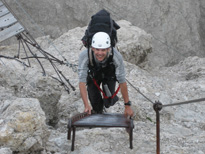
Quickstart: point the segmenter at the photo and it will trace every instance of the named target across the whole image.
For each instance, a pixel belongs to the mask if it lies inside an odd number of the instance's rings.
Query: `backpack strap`
[[[111,54],[109,58],[113,61],[114,51],[113,47],[111,47]]]
[[[93,53],[91,48],[89,46],[88,49],[88,55],[89,61],[89,65],[94,66],[93,59]]]
[[[110,17],[110,34],[109,35],[111,40],[112,40],[111,36],[112,38],[112,31],[114,27],[113,26],[113,21]]]

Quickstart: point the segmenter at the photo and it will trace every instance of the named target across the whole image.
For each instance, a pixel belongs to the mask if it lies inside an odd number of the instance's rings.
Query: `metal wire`
[[[44,36],[46,36],[45,32],[41,29],[38,25],[26,11],[22,6],[20,2],[18,0],[14,0],[19,7],[24,13],[27,17],[36,27],[39,32]],[[73,72],[76,72],[77,68],[76,70],[76,66],[78,65],[70,63],[61,53],[58,49],[53,42],[46,37],[47,38],[45,38],[48,42],[59,54],[63,59],[65,62],[66,60],[67,66],[70,66],[68,67],[72,68]]]
[[[142,93],[139,89],[140,88],[137,88],[126,79],[127,82],[138,92],[146,99],[153,104],[156,104],[152,101],[150,100],[152,99],[150,99]]]
[[[190,100],[182,102],[169,104],[164,105],[160,105],[158,106],[164,107],[173,106],[180,105],[193,103],[205,101],[205,98],[199,98],[201,99]]]

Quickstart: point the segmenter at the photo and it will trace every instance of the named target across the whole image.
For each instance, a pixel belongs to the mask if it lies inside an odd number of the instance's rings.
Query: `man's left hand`
[[[125,106],[124,114],[126,117],[130,116],[131,118],[134,114],[134,113],[131,107],[132,106]]]

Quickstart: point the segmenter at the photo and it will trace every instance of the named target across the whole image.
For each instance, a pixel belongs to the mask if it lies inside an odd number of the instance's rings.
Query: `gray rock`
[[[0,148],[0,153],[3,154],[12,154],[12,150],[9,148]]]
[[[57,38],[70,29],[80,26],[82,27],[87,25],[91,16],[101,9],[104,8],[110,11],[112,17],[116,20],[126,20],[130,22],[134,25],[143,29],[148,33],[152,34],[153,38],[152,48],[154,52],[149,57],[149,65],[154,67],[157,66],[169,66],[175,64],[189,56],[205,56],[204,47],[205,38],[204,27],[205,21],[204,17],[205,13],[205,5],[203,0],[183,0],[179,1],[159,0],[158,1],[148,0],[142,2],[134,0],[126,1],[122,0],[106,1],[95,1],[89,0],[80,2],[71,0],[61,0],[57,1],[53,0],[34,0],[36,1],[29,0],[25,1],[21,0],[14,0],[16,1],[7,0],[8,3],[24,24],[35,37],[45,35],[51,35],[52,38]],[[28,14],[24,14],[26,10]],[[81,35],[79,39],[80,40],[83,35]]]
[[[49,132],[47,127],[45,123],[45,115],[40,106],[40,104],[37,99],[21,98],[19,98],[12,101],[8,100],[0,104],[1,111],[0,116],[0,145],[3,146],[10,147],[12,151],[27,151],[31,150],[37,151],[41,151],[46,142]]]
[[[83,103],[80,97],[78,85],[78,76],[76,72],[72,70],[72,67],[60,65],[61,70],[73,85],[77,89],[68,94],[65,90],[58,82],[50,78],[50,76],[57,76],[47,60],[42,60],[42,64],[46,67],[47,76],[42,76],[40,66],[36,61],[32,61],[32,68],[26,68],[14,61],[0,58],[0,96],[2,96],[0,100],[0,136],[1,149],[4,145],[13,151],[20,150],[24,153],[33,153],[37,152],[46,153],[71,153],[70,150],[71,141],[66,141],[67,131],[67,121],[71,116],[83,111]],[[152,154],[156,152],[156,116],[151,103],[159,100],[162,104],[167,104],[201,98],[205,97],[205,82],[204,78],[205,70],[205,58],[196,57],[189,57],[180,62],[176,65],[168,67],[155,67],[155,69],[147,70],[142,69],[134,64],[129,62],[138,57],[129,57],[125,64],[127,74],[129,97],[132,102],[132,107],[135,113],[134,117],[134,127],[133,150],[129,150],[129,144],[128,135],[124,129],[108,129],[104,128],[88,129],[78,129],[76,133],[76,144],[74,153],[82,154],[89,151],[91,153],[145,153]],[[195,153],[201,154],[205,151],[204,144],[204,132],[205,128],[204,121],[204,113],[205,107],[203,102],[163,108],[160,112],[161,122],[161,153],[174,154],[182,153],[186,154]],[[44,40],[41,45],[45,45],[45,50],[59,58],[65,57],[71,63],[78,64],[78,57],[82,44],[80,40],[85,28],[78,27],[65,33],[53,41],[58,51],[50,44],[46,44]],[[150,35],[126,21],[118,21],[127,27],[127,31],[119,32],[119,36],[125,35],[129,40],[123,40],[117,44],[121,47],[121,51],[132,51],[132,49],[125,46],[131,42],[131,47],[136,51],[136,47],[133,43],[139,44],[146,49],[153,47],[150,42]],[[124,113],[123,98],[119,92],[119,100],[115,106],[110,107],[107,111],[111,112]],[[12,55],[16,52],[17,46],[12,46],[8,47],[2,46],[0,51]],[[139,36],[138,33],[140,33],[148,38],[148,41],[137,42]],[[136,89],[139,90],[153,102],[151,102],[141,95]],[[133,42],[133,36],[138,37]],[[13,147],[21,143],[21,146]],[[50,124],[48,121],[55,122]],[[134,33],[131,36],[130,31]],[[47,121],[48,126],[46,125],[45,120]],[[38,38],[39,41],[44,39]],[[34,125],[36,129],[33,131]],[[127,52],[124,52],[125,57]]]

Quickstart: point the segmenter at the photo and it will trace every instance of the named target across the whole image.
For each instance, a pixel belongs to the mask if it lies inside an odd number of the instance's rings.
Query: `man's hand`
[[[89,105],[87,96],[86,83],[82,82],[80,82],[79,85],[79,87],[81,95],[84,105],[85,109],[84,107],[84,112],[88,112],[86,113],[91,114],[91,106]]]
[[[125,106],[124,114],[126,117],[130,116],[131,118],[134,114],[134,113],[130,106]]]
[[[88,106],[85,106],[84,112],[88,112],[86,113],[91,114],[91,109],[93,109],[89,106],[91,105],[86,105]]]

